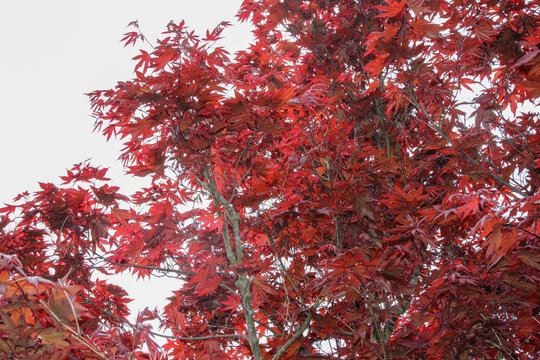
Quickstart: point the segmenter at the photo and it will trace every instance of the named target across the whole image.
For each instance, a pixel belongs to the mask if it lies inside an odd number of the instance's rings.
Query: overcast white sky
[[[185,20],[187,25],[203,35],[206,29],[212,29],[222,21],[233,21],[242,0],[89,0],[14,0],[0,1],[0,204],[11,201],[17,194],[26,190],[36,190],[38,181],[58,182],[61,175],[74,164],[90,158],[93,165],[102,165],[111,168],[110,177],[127,193],[135,189],[136,181],[125,176],[117,159],[121,145],[117,142],[106,143],[101,135],[92,133],[93,126],[88,99],[84,94],[94,90],[111,88],[118,81],[131,79],[135,63],[130,59],[137,54],[137,46],[124,48],[120,41],[128,23],[136,19],[148,40],[157,38],[170,20]],[[142,284],[123,278],[122,283],[137,300],[132,308],[157,305],[170,293],[171,281],[155,280]],[[245,24],[238,24],[224,31],[225,38],[220,44],[233,52],[245,48],[252,39],[249,26]]]
[[[70,0],[0,1],[0,141],[1,171],[0,202],[9,201],[21,191],[36,188],[37,181],[53,181],[73,164],[91,158],[93,163],[114,166],[119,150],[119,144],[106,144],[101,135],[91,133],[93,126],[87,97],[82,94],[95,90],[113,87],[116,82],[131,78],[134,64],[131,58],[137,54],[137,47],[124,47],[119,41],[127,30],[126,25],[133,20],[138,20],[142,30],[149,39],[156,39],[170,20],[185,20],[187,25],[203,34],[206,29],[214,27],[223,20],[232,21],[242,0],[155,0],[151,1],[131,0],[86,1]],[[251,37],[248,25],[244,24],[225,30],[223,45],[233,50],[245,48]]]

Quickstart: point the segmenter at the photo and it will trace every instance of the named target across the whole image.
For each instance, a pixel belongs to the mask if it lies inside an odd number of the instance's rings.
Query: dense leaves
[[[82,163],[68,173],[62,188],[43,183],[41,191],[4,208],[0,246],[2,303],[0,347],[12,357],[104,358],[239,359],[533,359],[539,357],[540,205],[540,143],[538,113],[534,112],[540,91],[540,7],[534,1],[445,1],[245,0],[237,16],[252,23],[256,40],[249,48],[232,56],[215,45],[227,22],[199,38],[182,23],[171,22],[151,52],[141,50],[132,80],[119,83],[114,89],[90,93],[97,127],[106,137],[119,136],[125,144],[121,157],[130,174],[150,178],[151,185],[127,198],[105,182],[105,171]],[[181,280],[162,312],[143,311],[134,325],[127,322],[126,294],[121,288],[105,283],[103,274],[127,271],[142,277],[163,274]],[[148,321],[158,319],[168,342],[159,349]],[[144,38],[136,28],[125,36],[126,46]]]

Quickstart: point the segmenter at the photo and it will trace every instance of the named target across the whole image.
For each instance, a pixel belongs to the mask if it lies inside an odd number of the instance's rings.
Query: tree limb
[[[304,321],[302,325],[297,329],[293,335],[277,352],[272,359],[273,360],[279,360],[281,357],[287,350],[303,333],[308,327],[309,326],[312,319],[312,315],[310,312],[307,317]]]

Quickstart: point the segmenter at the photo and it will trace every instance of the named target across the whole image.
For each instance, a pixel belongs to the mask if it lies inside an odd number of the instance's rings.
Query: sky
[[[16,0],[18,1],[0,1],[0,207],[25,190],[38,190],[38,181],[59,183],[59,177],[74,164],[90,159],[92,164],[110,168],[109,176],[114,184],[119,186],[124,194],[137,190],[140,180],[126,176],[118,159],[121,143],[112,139],[108,144],[100,134],[92,133],[94,122],[92,118],[88,98],[84,94],[94,90],[111,88],[119,81],[131,79],[136,61],[130,60],[138,54],[137,47],[124,47],[120,40],[125,32],[132,31],[125,26],[137,19],[142,32],[150,40],[156,39],[170,21],[185,20],[185,24],[203,36],[207,29],[212,29],[222,21],[236,22],[234,17],[242,0],[106,0],[83,1],[79,0]],[[156,279],[142,283],[127,277],[116,278],[128,290],[130,297],[136,299],[131,308],[136,309],[161,304],[174,286],[169,279]],[[225,39],[218,43],[232,53],[247,47],[252,38],[248,24],[236,24],[222,33]]]

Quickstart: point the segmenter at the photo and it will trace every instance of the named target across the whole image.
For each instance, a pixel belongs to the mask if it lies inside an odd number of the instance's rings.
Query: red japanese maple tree
[[[0,230],[0,351],[4,358],[105,359],[537,359],[540,354],[540,180],[540,129],[536,106],[540,92],[540,5],[536,1],[514,0],[372,0],[245,0],[237,17],[253,24],[255,39],[251,47],[232,56],[215,45],[227,23],[199,38],[181,23],[171,23],[151,52],[141,51],[132,80],[119,83],[114,89],[90,93],[98,129],[108,137],[119,136],[126,144],[121,156],[130,174],[150,178],[151,185],[128,197],[107,182],[105,170],[81,163],[67,173],[61,186],[42,184],[40,193],[20,195],[15,204],[4,207]],[[142,311],[135,324],[127,322],[126,291],[98,278],[125,271],[144,277],[164,274],[177,280],[178,287],[162,311]],[[127,45],[143,38],[136,28],[123,39]],[[161,327],[153,330],[147,321],[158,319]],[[168,338],[161,348],[155,341],[159,336]]]

